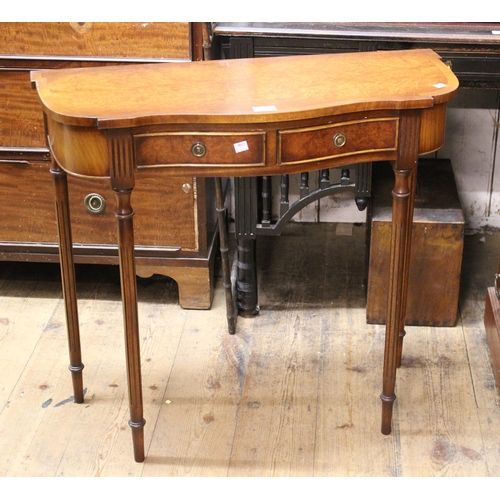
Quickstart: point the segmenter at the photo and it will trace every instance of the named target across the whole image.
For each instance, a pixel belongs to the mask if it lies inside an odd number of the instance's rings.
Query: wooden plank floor
[[[0,477],[63,477],[282,476],[287,477],[500,476],[500,406],[482,320],[486,287],[491,286],[500,247],[500,233],[467,236],[458,325],[452,328],[410,327],[405,340],[404,359],[398,375],[393,434],[384,437],[380,432],[380,399],[384,328],[365,322],[365,226],[305,225],[290,224],[282,236],[259,239],[260,315],[252,319],[239,318],[237,336],[226,334],[223,291],[219,280],[211,311],[186,311],[179,308],[176,284],[161,276],[139,282],[147,461],[139,465],[133,461],[130,437],[118,273],[114,266],[77,266],[86,400],[81,406],[73,403],[58,266],[52,264],[0,263]]]

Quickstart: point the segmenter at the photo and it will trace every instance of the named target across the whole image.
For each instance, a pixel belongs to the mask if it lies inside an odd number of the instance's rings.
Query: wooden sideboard
[[[0,23],[0,177],[3,214],[0,224],[0,260],[55,262],[59,261],[57,228],[54,206],[52,181],[49,173],[50,159],[44,135],[43,113],[35,91],[31,88],[30,69],[53,69],[150,62],[187,61],[203,59],[203,23]],[[213,287],[213,268],[217,245],[215,212],[212,201],[214,188],[212,179],[198,179],[188,175],[167,178],[160,172],[138,172],[136,189],[149,193],[136,203],[137,274],[143,277],[160,274],[173,278],[178,282],[181,307],[206,309],[211,306]],[[113,211],[114,196],[106,179],[72,177],[69,184],[76,263],[117,264],[117,237]]]

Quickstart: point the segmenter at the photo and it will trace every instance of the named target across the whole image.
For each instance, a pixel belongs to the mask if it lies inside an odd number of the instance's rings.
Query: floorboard
[[[497,267],[500,231],[466,236],[458,324],[450,328],[408,327],[402,365],[398,373],[393,433],[385,437],[380,432],[382,367],[384,327],[366,324],[365,225],[290,224],[280,237],[262,237],[258,242],[259,316],[238,319],[237,335],[227,335],[222,285],[219,279],[211,311],[180,309],[176,283],[164,277],[139,279],[141,345],[147,459],[141,464],[134,463],[130,437],[118,268],[111,266],[77,266],[78,288],[86,402],[77,406],[72,400],[64,316],[58,265],[0,262],[0,477],[395,477],[500,477],[500,400],[491,365],[483,322],[485,292]]]

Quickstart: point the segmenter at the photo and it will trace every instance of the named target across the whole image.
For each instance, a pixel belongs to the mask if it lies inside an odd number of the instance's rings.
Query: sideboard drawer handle
[[[339,148],[344,146],[346,142],[346,138],[344,134],[340,133],[337,133],[333,138],[333,142],[334,146]]]
[[[206,145],[201,142],[197,142],[192,145],[191,150],[192,154],[197,157],[201,157],[205,155],[206,153]]]
[[[85,196],[84,203],[86,210],[92,214],[100,214],[104,212],[106,206],[106,202],[103,196],[96,193],[92,193]]]

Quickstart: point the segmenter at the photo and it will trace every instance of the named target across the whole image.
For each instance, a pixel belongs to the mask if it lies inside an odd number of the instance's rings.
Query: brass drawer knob
[[[335,147],[339,148],[344,146],[346,142],[346,138],[344,134],[340,133],[337,133],[333,138],[333,143]]]
[[[103,196],[99,194],[95,193],[90,193],[85,197],[84,201],[84,205],[87,211],[92,214],[100,214],[104,212],[106,206],[106,202]]]
[[[197,142],[192,145],[191,150],[192,154],[197,157],[203,157],[206,153],[206,145],[201,142]]]

